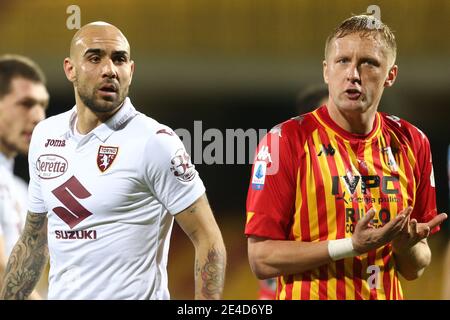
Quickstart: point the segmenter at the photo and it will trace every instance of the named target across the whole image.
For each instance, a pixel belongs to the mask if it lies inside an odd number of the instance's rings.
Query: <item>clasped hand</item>
[[[416,219],[411,219],[410,215],[413,209],[412,207],[407,207],[398,214],[395,218],[379,228],[375,228],[371,222],[375,215],[375,211],[372,207],[366,214],[366,215],[357,222],[352,239],[354,250],[362,254],[382,246],[392,241],[393,250],[397,252],[402,252],[410,249],[421,240],[428,237],[432,229],[441,224],[447,218],[447,214],[443,213],[436,215],[433,219],[426,223],[418,223]]]

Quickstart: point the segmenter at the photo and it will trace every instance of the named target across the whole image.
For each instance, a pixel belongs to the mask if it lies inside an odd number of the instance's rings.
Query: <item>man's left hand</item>
[[[443,221],[447,219],[447,213],[440,213],[427,223],[418,223],[416,219],[410,219],[404,227],[402,231],[392,242],[394,252],[400,253],[405,252],[409,250],[416,244],[420,241],[426,238],[430,235],[431,230],[442,223]]]

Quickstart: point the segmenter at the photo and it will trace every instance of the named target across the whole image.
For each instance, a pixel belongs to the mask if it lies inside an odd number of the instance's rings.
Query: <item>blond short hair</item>
[[[345,37],[345,36],[356,33],[360,33],[362,37],[377,35],[379,35],[393,55],[393,61],[395,61],[397,48],[395,37],[390,28],[380,20],[375,17],[376,16],[365,14],[353,16],[343,21],[327,38],[325,48],[325,58],[327,57],[329,46],[332,40]]]

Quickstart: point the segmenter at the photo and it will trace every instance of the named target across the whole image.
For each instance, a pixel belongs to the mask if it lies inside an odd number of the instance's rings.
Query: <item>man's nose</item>
[[[356,64],[351,64],[348,69],[347,72],[347,80],[353,83],[355,82],[359,82],[360,84],[360,75],[359,66]]]
[[[102,73],[102,77],[115,78],[117,78],[117,72],[116,67],[114,63],[111,59],[106,59],[106,60],[103,66]]]

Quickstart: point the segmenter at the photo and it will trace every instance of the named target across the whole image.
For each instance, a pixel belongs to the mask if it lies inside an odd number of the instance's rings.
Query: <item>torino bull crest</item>
[[[112,164],[116,157],[118,153],[119,148],[118,147],[106,146],[100,146],[99,149],[97,157],[97,165],[99,169],[103,172],[105,172]]]

